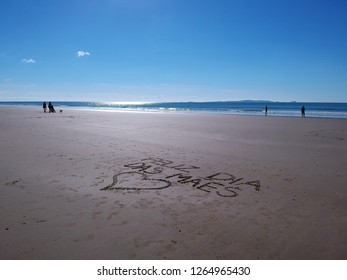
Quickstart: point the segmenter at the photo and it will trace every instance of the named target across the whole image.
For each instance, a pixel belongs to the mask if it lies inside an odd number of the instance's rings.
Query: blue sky
[[[246,99],[284,101],[326,101],[347,102],[347,1],[325,0],[174,0],[2,0],[0,12],[0,101],[34,100],[117,101],[187,101],[242,100]]]

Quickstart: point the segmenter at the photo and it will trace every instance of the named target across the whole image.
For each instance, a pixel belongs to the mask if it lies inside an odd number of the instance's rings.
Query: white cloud
[[[90,53],[85,51],[77,51],[76,56],[77,54],[77,58],[78,57],[90,56]]]
[[[32,64],[37,62],[33,59],[31,58],[29,59],[22,59],[21,63]]]

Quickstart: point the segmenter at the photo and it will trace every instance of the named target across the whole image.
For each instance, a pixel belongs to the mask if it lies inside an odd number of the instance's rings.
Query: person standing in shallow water
[[[266,105],[265,110],[265,116],[267,116],[268,111],[268,107]]]
[[[45,114],[46,112],[47,106],[45,101],[44,103],[43,101],[43,110]]]
[[[301,116],[304,117],[305,117],[305,108],[306,107],[302,106],[301,111]]]

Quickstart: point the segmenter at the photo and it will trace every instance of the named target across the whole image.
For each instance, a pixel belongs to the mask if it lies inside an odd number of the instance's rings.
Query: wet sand
[[[347,259],[347,173],[347,119],[329,119],[269,117],[166,113],[125,113],[66,110],[61,114],[45,114],[38,108],[0,107],[0,140],[1,150],[0,175],[0,259]]]

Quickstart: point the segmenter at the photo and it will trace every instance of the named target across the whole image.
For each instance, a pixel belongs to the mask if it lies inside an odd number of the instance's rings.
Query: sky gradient
[[[11,0],[3,0],[0,6],[0,101],[37,101],[41,100],[80,101],[203,101],[248,100],[347,102],[347,1],[327,0],[209,0]]]

